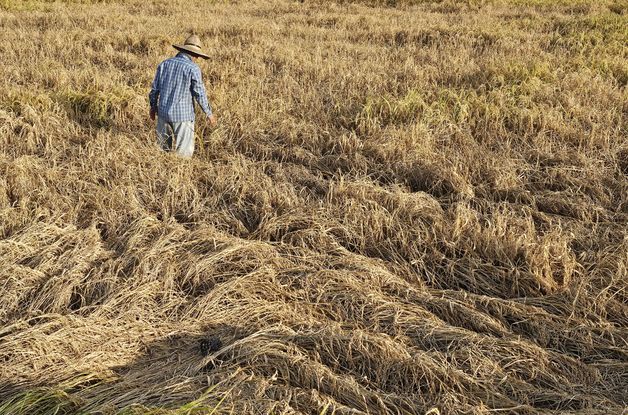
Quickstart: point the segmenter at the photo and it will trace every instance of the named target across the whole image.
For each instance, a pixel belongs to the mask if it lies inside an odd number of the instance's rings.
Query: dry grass
[[[628,23],[626,2],[523,0],[306,2],[103,1],[0,0],[0,414],[435,414],[619,414],[626,410],[628,382],[628,138]],[[157,151],[146,98],[156,64],[174,52],[170,45],[193,31],[201,35],[213,58],[200,64],[222,125],[213,132],[199,125],[197,156],[188,161]],[[220,339],[220,346],[203,357],[199,343],[206,338]]]

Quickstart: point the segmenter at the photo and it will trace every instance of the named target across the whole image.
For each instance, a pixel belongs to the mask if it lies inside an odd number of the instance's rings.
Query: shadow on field
[[[207,327],[200,333],[176,332],[146,344],[143,349],[144,353],[128,364],[110,368],[115,375],[115,381],[104,383],[86,391],[88,400],[96,402],[107,398],[106,406],[112,406],[121,410],[131,404],[137,404],[149,406],[179,406],[197,399],[205,393],[207,389],[221,379],[211,376],[221,371],[222,364],[228,359],[227,352],[221,352],[235,342],[248,334],[243,329],[229,325],[221,324]],[[126,395],[131,390],[135,391],[131,403]],[[95,406],[85,409],[96,409],[102,406],[102,402]]]
[[[75,373],[57,383],[31,382],[18,383],[8,380],[0,380],[0,415],[21,415],[59,413],[63,414],[86,413],[120,413],[132,406],[137,409],[146,408],[177,408],[194,402],[195,408],[213,410],[225,395],[224,391],[211,387],[226,377],[226,370],[220,371],[220,367],[227,358],[223,358],[219,351],[246,335],[240,328],[222,324],[211,326],[198,333],[175,332],[157,340],[145,344],[139,357],[124,365],[110,367],[108,373]]]
[[[224,347],[246,336],[245,330],[229,325],[222,324],[207,328],[202,334],[174,333],[145,345],[145,353],[139,358],[128,364],[111,368],[114,372],[122,377],[132,377],[146,375],[153,372],[153,369],[163,367],[156,376],[166,378],[170,375],[174,375],[182,373],[191,374],[192,365],[196,370],[210,370],[220,364],[221,360],[219,356],[214,359],[204,359],[208,356],[214,354]],[[201,366],[201,362],[207,360],[208,364]]]

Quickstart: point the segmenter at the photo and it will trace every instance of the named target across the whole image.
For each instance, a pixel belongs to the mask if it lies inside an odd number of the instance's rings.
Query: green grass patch
[[[471,117],[470,106],[477,94],[476,92],[465,88],[444,88],[428,93],[422,93],[416,90],[410,90],[403,96],[398,98],[390,97],[368,97],[358,118],[358,124],[363,128],[371,128],[375,126],[400,125],[409,124],[420,120],[434,126],[451,123],[460,124],[468,123]]]
[[[23,89],[18,90],[9,90],[4,97],[0,98],[0,110],[11,112],[18,116],[24,115],[29,107],[38,111],[39,112],[46,112],[52,110],[55,104],[54,100],[47,94],[41,93],[36,93]]]
[[[46,8],[54,3],[79,4],[93,4],[124,3],[124,0],[0,0],[0,10],[3,10],[15,12],[22,12],[46,10],[48,9]]]
[[[590,64],[593,68],[604,76],[612,79],[621,87],[626,87],[628,84],[628,60],[604,58],[594,61]]]
[[[124,119],[124,113],[128,106],[133,95],[132,91],[127,89],[115,88],[108,91],[94,89],[83,91],[68,90],[57,94],[54,99],[61,105],[68,110],[69,114],[79,123],[86,124],[97,127],[106,127],[111,125],[116,121]]]
[[[33,0],[0,0],[0,10],[13,11],[11,12],[22,11],[30,11],[39,10],[41,3],[37,1]]]
[[[488,68],[489,78],[489,84],[493,87],[499,87],[517,85],[523,84],[535,78],[545,82],[556,82],[556,74],[549,62],[532,61],[530,62],[502,61]]]
[[[80,403],[74,399],[67,393],[61,390],[46,388],[41,388],[20,393],[0,404],[0,415],[82,415],[86,413],[79,410]]]
[[[626,46],[628,43],[628,16],[610,12],[601,14],[557,21],[554,25],[555,34],[551,40],[551,44],[555,47],[562,48],[572,53],[583,54],[588,54],[592,53],[625,56],[627,51]]]
[[[38,388],[16,394],[0,404],[0,415],[87,415],[92,412],[83,409],[88,403],[81,400],[72,395],[72,388],[60,388]],[[150,407],[142,405],[133,405],[111,413],[117,415],[208,415],[217,414],[228,394],[224,394],[221,398],[213,395],[215,386],[210,388],[199,398],[183,405],[171,408],[161,407]]]
[[[415,90],[410,90],[402,97],[397,99],[383,96],[367,98],[359,118],[362,124],[371,124],[375,123],[392,124],[401,124],[410,122],[416,119],[429,106],[422,94]]]

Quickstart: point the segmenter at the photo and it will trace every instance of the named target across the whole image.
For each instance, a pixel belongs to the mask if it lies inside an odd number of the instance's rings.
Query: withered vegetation
[[[628,398],[628,179],[628,7],[624,1],[598,0],[337,1],[233,1],[172,0],[86,1],[0,0],[0,414],[427,414],[621,414]],[[196,157],[187,161],[157,150],[146,97],[157,63],[174,53],[171,45],[193,32],[201,36],[212,58],[200,63],[221,126],[213,131],[198,123]]]

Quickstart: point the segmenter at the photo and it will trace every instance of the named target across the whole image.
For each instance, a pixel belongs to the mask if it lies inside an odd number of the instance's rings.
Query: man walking
[[[211,126],[215,126],[216,121],[206,95],[200,69],[194,61],[198,58],[209,59],[208,55],[202,53],[202,47],[199,37],[191,34],[185,41],[184,45],[172,45],[180,52],[174,57],[159,63],[149,96],[150,104],[150,118],[154,121],[157,115],[157,135],[158,143],[164,151],[171,151],[174,143],[176,153],[184,157],[191,157],[194,151],[194,124],[195,116],[193,99],[197,102],[206,115]]]

